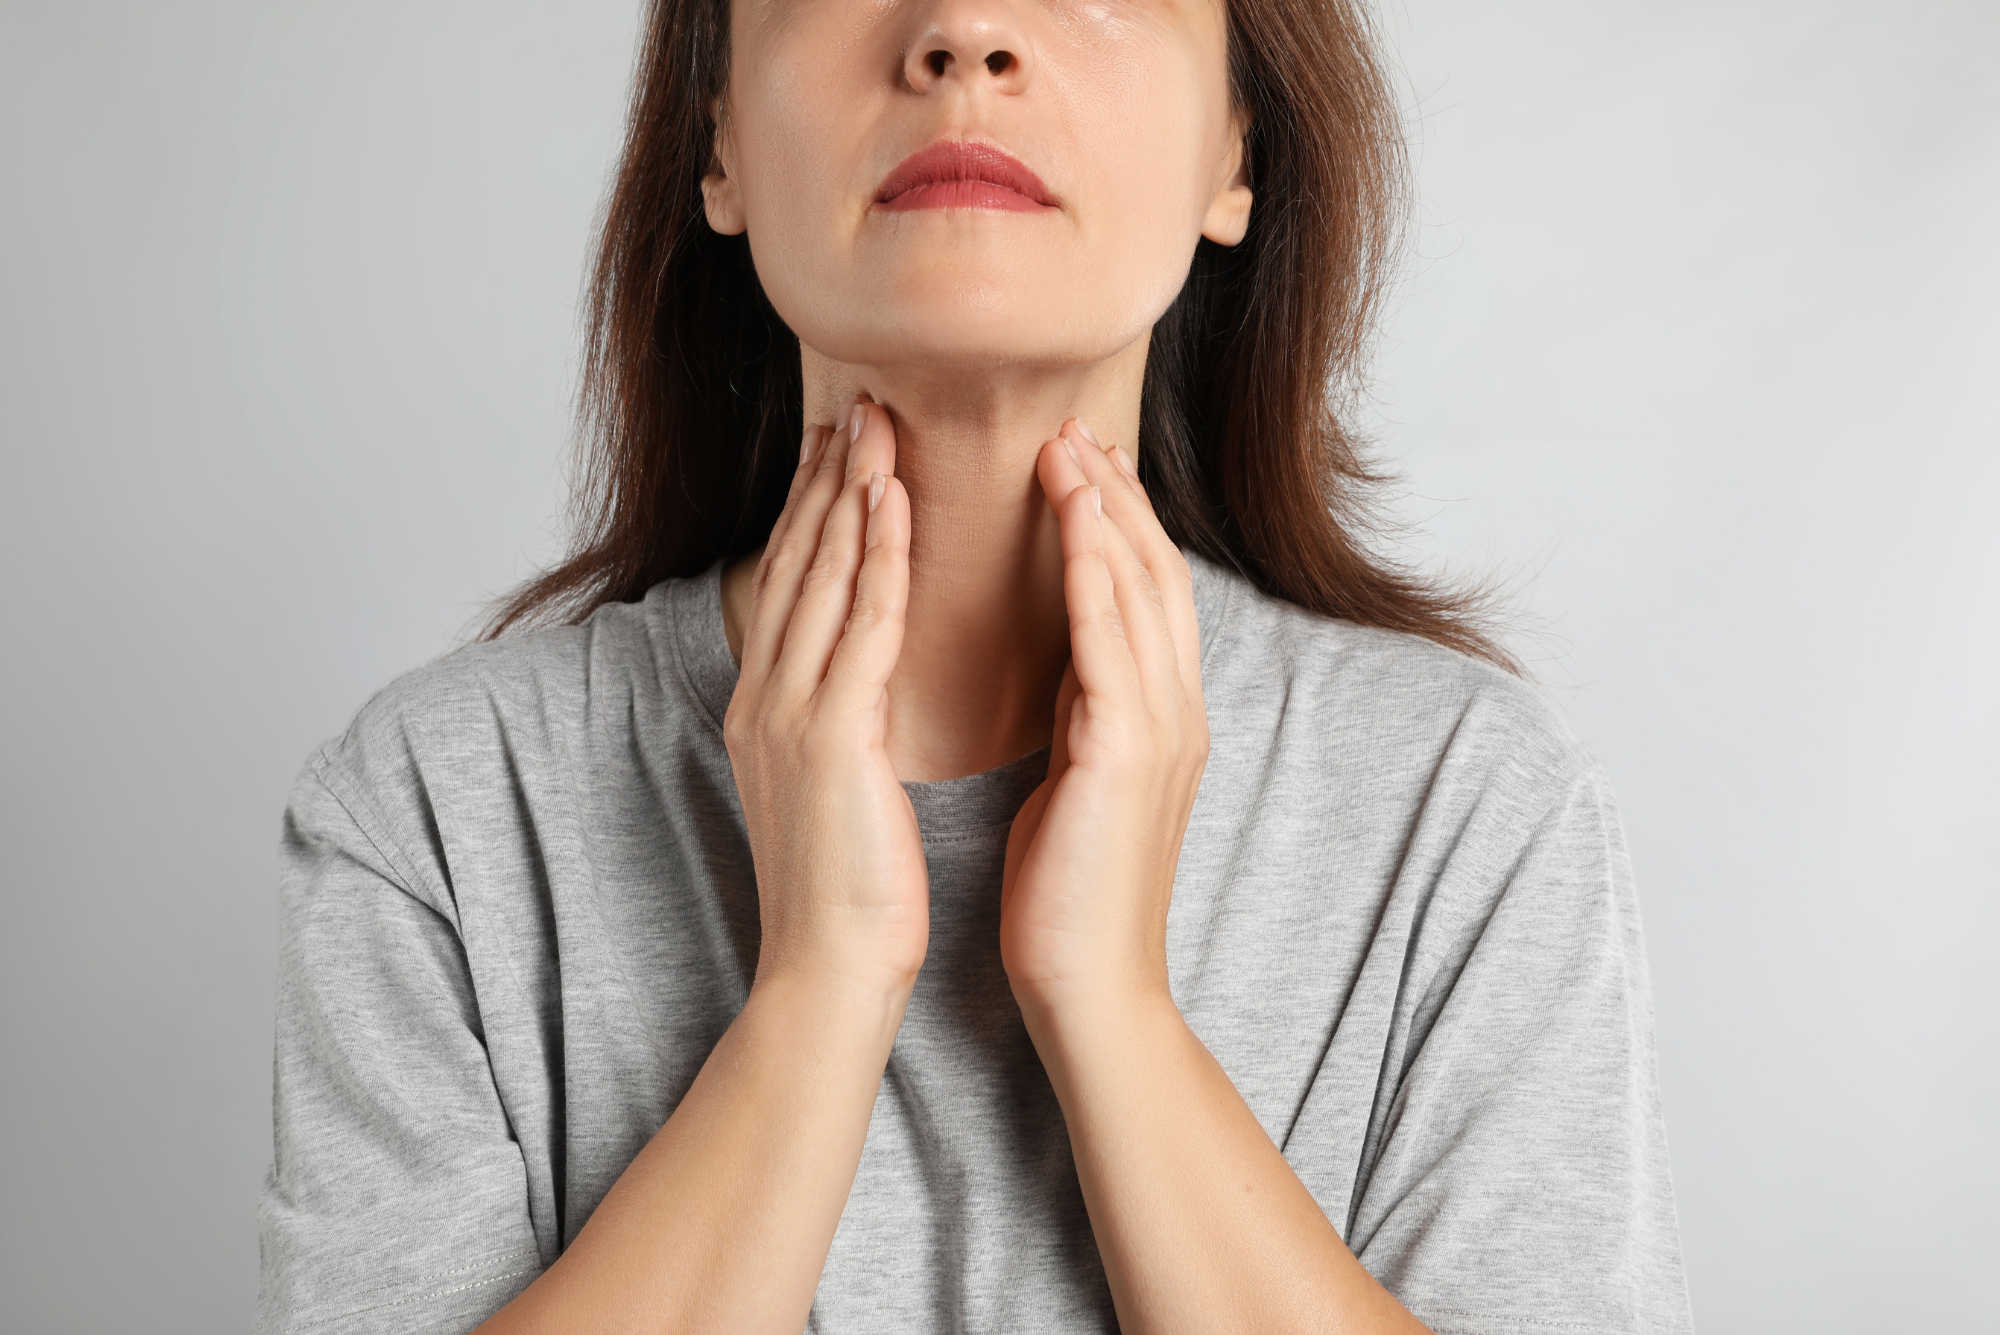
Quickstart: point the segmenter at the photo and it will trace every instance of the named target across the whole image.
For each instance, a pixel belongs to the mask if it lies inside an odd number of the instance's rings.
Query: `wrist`
[[[1107,1069],[1136,1054],[1154,1050],[1189,1033],[1177,1004],[1164,984],[1081,988],[1027,988],[1017,984],[1013,991],[1028,1032],[1053,1080],[1077,1070]]]
[[[760,963],[743,1013],[791,1029],[810,1030],[827,1037],[844,1033],[885,1048],[895,1039],[915,981],[894,971],[842,970],[797,967],[769,968]]]
[[[751,989],[779,984],[789,993],[821,993],[831,1000],[873,1001],[879,999],[907,999],[923,963],[927,932],[912,942],[883,943],[862,932],[842,931],[824,926],[810,934],[794,931],[778,934],[766,922]]]

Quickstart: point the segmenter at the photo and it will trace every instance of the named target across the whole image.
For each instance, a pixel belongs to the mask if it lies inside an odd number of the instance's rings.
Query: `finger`
[[[1071,491],[1057,508],[1064,559],[1064,589],[1071,630],[1072,663],[1084,696],[1112,700],[1130,700],[1139,688],[1136,665],[1125,637],[1125,628],[1105,554],[1098,490],[1080,485]]]
[[[807,426],[802,439],[799,460],[789,486],[785,502],[760,555],[752,591],[762,589],[772,560],[781,543],[784,534],[795,519],[797,502],[815,475],[820,452],[826,445],[833,430],[821,423]]]
[[[1163,714],[1178,711],[1187,697],[1186,662],[1167,611],[1165,597],[1107,509],[1101,521],[1105,556],[1146,708]],[[1090,444],[1059,437],[1045,444],[1037,469],[1049,497],[1066,497],[1075,487],[1089,483],[1086,469],[1111,482],[1112,462]],[[1109,500],[1109,485],[1102,485],[1099,493]]]
[[[744,676],[756,679],[769,672],[778,659],[808,573],[820,547],[826,519],[845,487],[845,460],[853,438],[848,431],[828,432],[811,466],[811,478],[790,508],[791,517],[780,534],[776,529],[767,549],[762,585],[756,589],[746,629],[741,665]]]
[[[1081,472],[1105,491],[1105,509],[1132,544],[1163,595],[1177,646],[1184,655],[1184,671],[1198,681],[1200,634],[1193,606],[1191,573],[1187,559],[1160,524],[1130,456],[1116,444],[1095,453],[1081,446],[1099,443],[1095,434],[1081,418],[1074,418],[1064,424],[1063,434],[1077,443]]]
[[[750,612],[746,623],[741,670],[746,677],[759,678],[776,659],[797,593],[802,570],[816,547],[826,511],[838,492],[839,464],[844,452],[844,440],[837,432],[821,428],[808,439],[816,444],[810,457],[803,457],[794,489],[767,542],[753,586]]]
[[[1181,662],[1160,589],[1107,509],[1101,520],[1105,554],[1145,704],[1158,717],[1177,717],[1185,699]]]
[[[886,479],[895,476],[896,454],[896,438],[893,422],[886,408],[878,404],[863,401],[854,405],[854,414],[847,427],[851,443],[846,462],[846,478],[851,482],[857,477],[865,478],[880,472]]]
[[[876,472],[871,474],[866,495],[873,501],[865,523],[862,557],[851,608],[826,672],[821,698],[834,711],[853,712],[879,708],[900,655],[906,621],[909,578],[909,515],[907,495],[899,480]]]
[[[1079,473],[1103,490],[1105,509],[1144,564],[1161,594],[1185,686],[1199,689],[1200,630],[1194,611],[1191,571],[1185,557],[1160,524],[1128,455],[1118,446],[1108,450],[1087,448],[1096,444],[1095,434],[1082,419],[1074,418],[1064,424],[1063,434],[1076,448]]]
[[[772,669],[774,679],[787,697],[803,698],[819,692],[853,605],[857,578],[863,555],[863,536],[869,515],[868,504],[872,476],[850,478],[826,518],[819,548],[804,576],[780,654]]]
[[[822,445],[832,447],[838,457],[825,461],[830,465],[840,462],[843,487],[857,475],[877,471],[892,475],[894,464],[894,437],[892,428],[886,435],[886,448],[880,443],[883,438],[877,433],[862,434],[871,405],[864,400],[844,404],[833,427],[816,427]],[[817,469],[808,467],[818,456],[805,457],[802,449],[802,462],[793,482],[793,491],[766,547],[765,562],[778,550],[783,533],[789,528],[793,515],[793,500],[817,474]],[[875,406],[875,413],[886,424],[886,411]],[[812,446],[814,438],[809,431],[807,445]]]
[[[828,515],[819,547],[802,580],[778,668],[795,689],[817,691],[830,665],[831,655],[852,609],[856,580],[863,553],[863,534],[870,515],[867,500],[874,469],[862,473],[851,465],[856,456],[894,466],[894,431],[887,413],[878,405],[859,401],[853,407],[846,431],[841,432],[844,483],[841,498]],[[800,636],[801,650],[797,656],[790,653],[791,638]],[[858,503],[850,502],[849,495],[859,496]]]

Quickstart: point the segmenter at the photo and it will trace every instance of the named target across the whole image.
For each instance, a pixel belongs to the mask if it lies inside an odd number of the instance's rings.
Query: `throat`
[[[898,776],[907,781],[936,781],[985,772],[1046,746],[1053,733],[1053,713],[1070,649],[1060,530],[1036,475],[1035,460],[1043,441],[1060,425],[942,432],[906,417],[899,419],[897,472],[910,497],[909,592],[902,649],[889,685],[888,749]]]
[[[901,665],[889,688],[887,748],[898,779],[908,782],[935,782],[994,770],[1050,744],[1053,734],[1054,712],[1067,656],[1038,666],[1022,661],[1004,665],[968,661],[934,679]]]

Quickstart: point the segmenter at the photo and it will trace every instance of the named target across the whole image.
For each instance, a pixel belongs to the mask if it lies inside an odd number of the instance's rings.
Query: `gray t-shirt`
[[[1194,561],[1212,752],[1185,838],[1167,931],[1172,989],[1183,1012],[1362,1263],[1437,1331],[1501,1335],[1684,1332],[1690,1327],[1656,1084],[1649,983],[1629,862],[1607,781],[1544,698],[1504,673],[1417,639],[1324,618],[1263,594],[1233,572]],[[722,627],[718,568],[563,627],[463,648],[393,683],[306,766],[284,827],[274,1165],[262,1199],[262,1332],[469,1331],[550,1265],[674,1107],[746,997],[759,946],[754,873],[720,724],[737,677]],[[909,786],[930,862],[931,946],[878,1095],[859,1169],[820,1283],[809,1328],[825,1335],[1116,1330],[1059,1109],[1012,1001],[997,953],[998,891],[1009,819],[1046,770],[1047,749],[981,775]]]

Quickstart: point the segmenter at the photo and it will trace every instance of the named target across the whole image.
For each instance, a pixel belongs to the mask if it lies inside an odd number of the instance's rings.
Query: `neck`
[[[1058,527],[1034,471],[1040,449],[1069,417],[1085,417],[1105,445],[1120,444],[1135,455],[1146,339],[1111,358],[1085,367],[1010,368],[973,374],[924,368],[855,366],[804,351],[806,421],[832,422],[842,404],[861,394],[888,409],[897,434],[896,472],[911,501],[910,593],[904,647],[889,686],[888,747],[899,778],[924,782],[982,772],[1029,753],[1051,740],[1056,696],[1070,654]],[[754,570],[754,552],[730,573]]]

